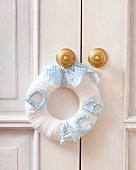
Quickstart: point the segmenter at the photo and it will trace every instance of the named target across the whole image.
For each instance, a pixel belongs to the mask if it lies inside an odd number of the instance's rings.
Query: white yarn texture
[[[99,91],[96,85],[92,79],[87,75],[85,75],[85,77],[78,86],[74,88],[67,82],[67,88],[69,88],[73,90],[77,95],[79,99],[79,108],[77,112],[72,118],[65,120],[60,120],[52,116],[49,112],[47,108],[48,100],[47,102],[41,111],[39,112],[32,106],[27,102],[25,103],[25,107],[28,118],[34,129],[35,129],[40,133],[53,140],[55,140],[59,141],[60,139],[60,124],[63,122],[68,122],[71,126],[76,132],[79,136],[80,137],[84,135],[84,133],[81,133],[76,130],[74,124],[75,117],[78,115],[86,113],[86,112],[82,110],[82,107],[86,100],[90,97],[97,99],[95,100],[100,100],[100,96]],[[47,77],[44,77],[42,72],[34,81],[33,81],[28,90],[27,94],[28,94],[33,90],[36,88],[40,88],[44,90],[47,94],[48,98],[49,98],[51,93],[60,87],[60,84],[59,84],[55,87],[51,86],[48,82],[48,81]],[[89,114],[90,118],[91,119],[82,120],[83,123],[82,124],[83,126],[87,126],[91,121],[94,125],[95,124],[98,117],[92,114]],[[41,99],[40,95],[36,94],[33,97],[34,100],[40,103]]]

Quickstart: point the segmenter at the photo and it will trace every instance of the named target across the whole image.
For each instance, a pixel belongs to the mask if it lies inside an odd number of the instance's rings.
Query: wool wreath
[[[40,74],[32,83],[29,88],[25,99],[26,103],[25,105],[26,111],[28,118],[34,129],[35,129],[40,133],[53,140],[61,141],[59,142],[64,145],[67,140],[72,140],[76,141],[80,139],[83,135],[89,132],[94,126],[98,118],[99,117],[104,106],[103,102],[100,100],[100,96],[99,91],[96,85],[99,81],[98,75],[87,66],[83,64],[79,63],[74,63],[71,67],[65,68],[59,67],[61,66],[51,65],[44,67],[43,73]],[[68,119],[64,120],[60,120],[52,116],[49,112],[47,108],[48,101],[50,94],[60,87],[68,88],[74,91],[77,95],[79,99],[79,107],[77,113],[72,117]]]

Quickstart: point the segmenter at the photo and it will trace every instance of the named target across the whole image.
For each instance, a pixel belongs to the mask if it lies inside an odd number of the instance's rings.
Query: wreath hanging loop
[[[80,137],[89,132],[93,128],[95,124],[97,119],[100,115],[104,106],[103,102],[100,99],[99,91],[96,85],[100,81],[98,74],[90,69],[90,67],[80,63],[75,62],[71,67],[65,68],[55,65],[51,65],[43,67],[43,73],[40,74],[29,87],[25,100],[26,102],[25,109],[26,107],[26,112],[33,127],[39,132],[49,138],[53,140],[59,140],[62,145],[68,140],[72,140],[76,141],[80,139]],[[72,118],[64,120],[60,120],[54,117],[48,112],[47,105],[50,94],[54,91],[60,87],[69,88],[73,90],[77,95],[79,99],[79,108],[76,114]]]

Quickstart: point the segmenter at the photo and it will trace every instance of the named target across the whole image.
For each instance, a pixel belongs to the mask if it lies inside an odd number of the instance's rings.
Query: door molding
[[[30,143],[29,146],[32,153],[30,153],[32,156],[31,163],[30,161],[31,169],[35,170],[39,170],[39,142],[40,136],[38,132],[34,130],[29,122],[25,112],[26,111],[22,112],[18,111],[16,112],[12,112],[12,115],[10,114],[11,112],[1,112],[0,117],[0,130],[2,131],[3,129],[7,131],[12,130],[24,130],[26,129],[32,131],[33,131],[32,140],[32,147]],[[29,6],[30,4],[30,19],[29,17],[30,24],[30,45],[29,43],[30,51],[30,60],[33,60],[31,61],[30,62],[30,74],[31,76],[29,81],[31,82],[33,79],[37,77],[38,73],[38,66],[39,44],[39,1],[37,0],[32,0],[34,1],[30,1]],[[21,131],[20,131],[20,135],[21,135]],[[31,156],[30,157],[31,159]]]

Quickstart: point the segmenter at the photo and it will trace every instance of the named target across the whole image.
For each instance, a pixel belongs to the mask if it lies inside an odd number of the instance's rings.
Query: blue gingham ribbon
[[[96,116],[100,116],[101,113],[104,107],[104,103],[103,102],[99,100],[95,100],[95,99],[91,97],[87,99],[83,105],[82,110],[86,110],[84,111],[92,113]]]
[[[80,84],[80,83],[84,78],[86,73],[89,73],[91,77],[94,81],[96,83],[100,82],[99,81],[99,79],[98,74],[90,69],[91,67],[85,65],[81,63],[75,62],[71,67],[65,68],[58,66],[54,65],[44,66],[43,70],[44,72],[44,76],[47,77],[48,77],[48,82],[51,86],[56,87],[59,82],[61,82],[61,86],[64,87],[68,86],[67,85],[67,82],[74,88]]]

